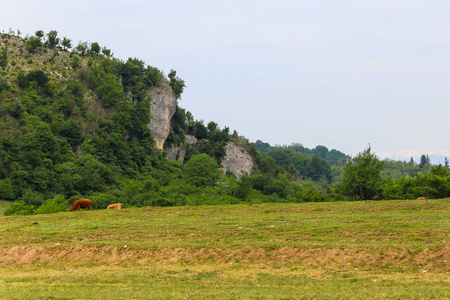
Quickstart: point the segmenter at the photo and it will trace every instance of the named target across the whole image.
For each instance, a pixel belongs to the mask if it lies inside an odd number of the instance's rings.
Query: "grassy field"
[[[246,205],[157,208],[152,207],[117,210],[102,210],[19,217],[0,217],[0,299],[450,299],[450,199],[432,200]]]

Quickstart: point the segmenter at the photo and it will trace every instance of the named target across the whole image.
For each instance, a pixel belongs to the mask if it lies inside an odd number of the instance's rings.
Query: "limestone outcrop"
[[[170,132],[170,123],[171,119],[175,112],[177,107],[177,99],[168,83],[166,82],[162,82],[161,86],[152,88],[149,92],[152,98],[150,102],[150,111],[151,119],[148,125],[155,140],[157,148],[162,150],[164,148],[164,144]]]
[[[177,99],[172,90],[168,82],[162,82],[161,86],[152,88],[149,92],[151,96],[150,107],[150,111],[151,119],[148,125],[155,140],[157,148],[166,151],[167,159],[176,160],[183,164],[186,154],[186,144],[195,145],[198,141],[194,136],[186,135],[184,144],[164,148],[164,144],[168,137],[171,130],[171,120],[177,108]],[[238,146],[233,142],[228,142],[226,146],[226,154],[221,163],[221,168],[224,172],[229,171],[233,173],[239,178],[246,173],[250,175],[252,173],[254,164],[251,156],[242,146]]]
[[[183,163],[185,157],[186,151],[183,145],[178,145],[180,146],[173,146],[168,149],[165,149],[166,153],[167,153],[166,157],[171,160],[176,160],[181,163]],[[189,135],[185,135],[185,143],[193,145],[197,143],[197,139],[193,136]]]
[[[221,165],[221,169],[225,171],[229,171],[235,174],[239,178],[246,173],[250,175],[252,172],[254,164],[251,156],[243,147],[239,146],[232,142],[228,142],[226,146],[226,154],[222,161]]]

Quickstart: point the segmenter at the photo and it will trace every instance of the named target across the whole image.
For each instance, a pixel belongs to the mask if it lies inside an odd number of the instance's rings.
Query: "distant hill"
[[[403,150],[392,152],[385,152],[377,155],[383,159],[388,159],[402,161],[410,161],[411,156],[415,162],[418,163],[420,162],[420,157],[423,155],[428,155],[430,160],[431,164],[436,165],[440,164],[445,165],[445,159],[450,157],[450,151],[442,150],[436,150],[432,151],[422,150]]]
[[[322,145],[319,145],[312,149],[305,147],[299,143],[293,143],[289,146],[285,145],[282,146],[278,145],[273,146],[258,139],[255,144],[258,150],[263,152],[267,152],[271,150],[288,149],[305,154],[309,156],[318,155],[322,159],[326,160],[330,165],[338,165],[343,166],[350,158],[350,156],[343,153],[335,149],[330,150],[326,147]]]

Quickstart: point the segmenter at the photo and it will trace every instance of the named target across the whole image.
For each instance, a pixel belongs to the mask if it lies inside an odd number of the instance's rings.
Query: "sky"
[[[216,122],[221,128],[227,127],[254,142],[261,140],[272,145],[288,145],[298,142],[311,149],[319,144],[354,156],[370,146],[375,154],[392,153],[402,150],[420,150],[431,154],[435,152],[450,154],[449,122],[450,102],[450,2],[446,0],[269,0],[173,0],[169,1],[159,0],[88,0],[67,1],[41,0],[0,0],[0,31],[19,30],[24,34],[34,35],[36,30],[57,30],[59,37],[69,37],[74,45],[81,41],[95,42],[112,50],[114,57],[124,60],[136,57],[168,74],[173,68],[187,85],[178,106],[191,112],[197,120]]]

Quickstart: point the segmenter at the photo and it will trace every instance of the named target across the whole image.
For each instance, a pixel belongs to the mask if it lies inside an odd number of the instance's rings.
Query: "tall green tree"
[[[426,155],[422,155],[420,159],[419,168],[421,168],[423,170],[429,170],[431,166],[431,162],[428,154]]]
[[[343,180],[339,187],[341,193],[354,199],[355,200],[370,200],[377,199],[381,195],[383,180],[381,176],[381,172],[383,168],[383,162],[379,160],[375,154],[371,153],[371,149],[369,146],[368,148],[349,161],[344,167]]]

